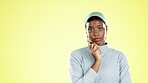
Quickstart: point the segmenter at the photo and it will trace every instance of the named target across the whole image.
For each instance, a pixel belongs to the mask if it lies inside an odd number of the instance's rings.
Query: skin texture
[[[93,20],[91,21],[86,23],[86,30],[88,42],[88,45],[90,49],[91,54],[92,52],[92,56],[93,56],[95,61],[91,68],[95,71],[98,72],[99,66],[100,68],[101,60],[102,60],[99,54],[98,53],[99,50],[101,54],[102,52],[102,51],[99,46],[105,45],[105,41],[107,33],[108,28],[102,20]]]

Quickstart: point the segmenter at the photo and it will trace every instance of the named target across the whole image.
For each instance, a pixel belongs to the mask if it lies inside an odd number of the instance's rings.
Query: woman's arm
[[[131,77],[130,76],[130,72],[129,68],[128,61],[124,53],[121,53],[119,57],[119,68],[120,66],[119,71],[120,71],[119,74],[120,78],[119,83],[132,83]]]

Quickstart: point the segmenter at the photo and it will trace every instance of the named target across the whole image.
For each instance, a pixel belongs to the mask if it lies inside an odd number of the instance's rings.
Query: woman
[[[71,53],[70,56],[69,60],[70,64],[70,70],[71,82],[74,83],[132,83],[127,59],[124,53],[115,49],[109,47],[108,43],[105,41],[106,39],[107,32],[108,28],[105,16],[102,13],[98,12],[92,12],[86,17],[85,22],[85,27],[87,35],[88,42],[88,46],[76,50]]]

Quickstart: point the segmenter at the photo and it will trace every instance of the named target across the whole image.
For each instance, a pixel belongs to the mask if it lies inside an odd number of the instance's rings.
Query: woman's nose
[[[94,36],[98,36],[99,35],[99,31],[98,30],[94,30]]]

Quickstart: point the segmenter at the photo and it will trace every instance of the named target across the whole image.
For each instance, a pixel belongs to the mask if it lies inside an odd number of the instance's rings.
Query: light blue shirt
[[[132,83],[130,75],[130,73],[127,59],[124,53],[122,52],[109,47],[108,44],[104,45],[99,47],[102,49],[102,53],[98,52],[102,59],[101,65],[100,66],[97,73],[91,67],[94,63],[94,59],[89,50],[89,47],[87,46],[83,48],[78,49],[72,52],[71,53],[69,57],[69,66],[71,81],[71,83]]]

